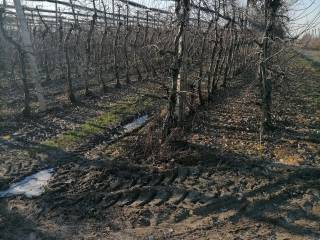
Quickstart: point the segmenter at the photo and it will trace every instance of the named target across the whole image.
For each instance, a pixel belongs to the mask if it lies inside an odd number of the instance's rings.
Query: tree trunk
[[[218,26],[218,18],[216,18],[215,21],[215,40],[213,48],[212,47],[210,62],[209,68],[207,72],[207,92],[208,102],[213,100],[213,91],[215,90],[211,89],[214,87],[213,79],[212,78],[213,72],[216,53],[218,46],[219,41],[220,43],[220,38]]]
[[[281,5],[281,0],[265,0],[264,5],[265,30],[262,41],[261,45],[260,63],[258,72],[260,80],[261,92],[261,101],[262,99],[261,107],[262,113],[261,126],[264,131],[270,130],[272,127],[271,109],[272,99],[272,84],[270,75],[268,72],[268,64],[270,59],[271,44],[270,39],[273,39],[273,34],[277,13]]]
[[[141,29],[140,25],[138,25],[138,31],[136,32],[135,39],[133,44],[134,52],[134,61],[133,59],[135,67],[135,68],[138,75],[138,81],[142,81],[142,77],[141,72],[139,68],[138,53],[137,55],[138,47],[138,39]]]
[[[30,102],[30,93],[28,87],[27,76],[25,62],[25,53],[22,51],[20,50],[18,51],[21,71],[21,76],[23,84],[24,94],[24,108],[22,112],[24,116],[25,117],[29,117],[31,113]]]
[[[91,41],[94,30],[95,23],[97,18],[97,13],[95,12],[92,17],[92,19],[90,22],[90,28],[87,36],[86,49],[86,62],[85,81],[85,95],[87,96],[91,95],[90,91],[89,90],[89,79],[90,75],[89,75],[91,59]],[[93,0],[93,4],[94,2],[96,0]]]
[[[171,92],[169,100],[168,112],[164,122],[163,129],[163,138],[169,135],[172,128],[176,126],[178,120],[181,122],[183,119],[181,109],[184,103],[183,101],[183,97],[180,93],[185,90],[180,87],[185,85],[182,83],[183,79],[181,79],[181,68],[183,59],[184,51],[184,43],[185,45],[184,37],[185,29],[188,23],[190,8],[190,0],[178,0],[176,3],[176,8],[175,10],[178,21],[178,31],[174,43],[174,62],[172,68],[172,83]],[[177,109],[179,114],[177,117]]]
[[[130,68],[128,52],[128,40],[131,33],[131,29],[130,29],[127,27],[125,38],[123,50],[124,50],[124,54],[125,60],[124,58],[125,63],[126,79],[126,83],[129,84],[130,84]]]
[[[224,72],[223,77],[222,87],[226,88],[225,87],[227,86],[228,78],[229,71],[232,66],[232,61],[231,63],[232,57],[232,56],[234,49],[235,33],[236,29],[234,29],[233,23],[230,30],[230,34],[229,38],[231,39],[229,49],[228,47],[227,55],[226,59]]]
[[[121,22],[118,22],[118,24],[116,32],[113,46],[114,54],[114,62],[113,60],[114,66],[114,72],[116,80],[116,88],[120,88],[121,86],[119,73],[118,58],[118,40],[121,26]]]
[[[69,99],[71,103],[76,103],[76,99],[74,94],[73,91],[73,86],[71,76],[71,70],[69,52],[69,48],[68,44],[71,34],[73,30],[73,27],[71,27],[68,32],[64,41],[64,47],[66,63],[66,72],[67,90],[67,94]]]
[[[104,44],[107,34],[107,29],[106,26],[102,37],[100,43],[100,52],[99,56],[100,57],[99,72],[99,80],[101,84],[101,87],[104,93],[108,92],[107,91],[107,87],[104,80],[103,81],[103,76],[102,76],[105,63],[105,55],[104,57],[105,51]]]
[[[104,70],[105,70],[106,61],[105,52],[105,42],[107,35],[108,32],[107,25],[106,7],[103,1],[102,2],[102,3],[104,11],[104,30],[100,43],[100,47],[99,60],[100,58],[99,67],[99,81],[101,84],[102,91],[105,93],[107,92],[107,87],[104,80],[102,75]]]
[[[203,35],[202,45],[201,48],[199,68],[198,85],[198,93],[200,104],[200,105],[204,105],[205,103],[205,101],[203,97],[202,90],[203,72],[204,64],[204,60],[205,50],[207,46],[207,38],[210,30],[213,23],[214,19],[212,19],[209,24],[207,29],[206,30]],[[200,24],[200,20],[198,18],[198,24]]]

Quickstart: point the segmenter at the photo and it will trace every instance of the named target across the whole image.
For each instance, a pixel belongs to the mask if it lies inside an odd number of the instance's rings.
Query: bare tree
[[[172,71],[172,83],[170,96],[169,101],[168,112],[166,118],[164,122],[163,131],[163,137],[167,136],[172,128],[176,125],[178,120],[182,121],[183,117],[182,115],[183,101],[183,97],[181,97],[181,92],[185,89],[181,89],[181,86],[183,86],[183,79],[181,79],[181,69],[184,52],[185,45],[185,41],[184,36],[188,22],[189,18],[190,6],[190,0],[178,0],[176,3],[176,7],[175,11],[177,20],[177,27],[178,31],[174,41],[174,49],[173,56],[174,58],[171,71]],[[177,93],[180,94],[178,98]],[[178,111],[178,116],[176,115]]]
[[[274,33],[277,16],[277,14],[282,4],[281,0],[264,0],[264,22],[265,30],[260,44],[259,45],[261,49],[260,57],[260,61],[259,65],[258,74],[260,80],[261,88],[261,96],[262,102],[261,106],[262,114],[262,118],[261,122],[263,130],[269,130],[272,126],[271,112],[272,94],[272,89],[271,74],[268,69],[269,69],[268,65],[270,59],[271,53],[271,41],[274,37],[273,33]]]
[[[67,89],[67,94],[69,99],[71,103],[76,103],[76,99],[73,90],[73,86],[71,76],[71,68],[69,52],[69,47],[70,49],[69,42],[70,38],[73,30],[74,30],[74,26],[72,25],[69,30],[64,40],[64,48],[66,64],[66,71]]]
[[[122,23],[120,20],[120,6],[118,6],[118,23],[116,32],[114,38],[113,48],[114,54],[113,62],[114,72],[116,80],[116,88],[120,88],[121,86],[120,80],[119,65],[119,59],[118,53],[119,49],[118,43],[119,45],[119,37],[122,24]]]
[[[96,9],[95,0],[92,0],[94,8],[94,13],[90,22],[90,28],[87,36],[86,47],[86,62],[85,81],[85,95],[91,95],[91,94],[89,90],[89,79],[90,75],[89,75],[91,60],[91,42],[94,31],[95,24],[97,19],[97,13]]]

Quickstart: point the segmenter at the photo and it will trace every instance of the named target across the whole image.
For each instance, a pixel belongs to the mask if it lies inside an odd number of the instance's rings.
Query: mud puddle
[[[49,168],[51,169],[46,169],[38,172],[32,175],[26,177],[20,181],[12,184],[7,190],[3,191],[0,192],[0,198],[2,198],[20,195],[24,195],[29,198],[40,196],[45,190],[45,186],[47,185],[53,174],[54,170],[53,168]]]
[[[129,133],[142,126],[149,118],[149,117],[147,114],[142,116],[138,118],[137,118],[133,121],[123,126],[122,134],[123,133]]]

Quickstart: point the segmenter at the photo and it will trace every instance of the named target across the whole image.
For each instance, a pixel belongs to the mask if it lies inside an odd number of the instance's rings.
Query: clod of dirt
[[[178,222],[180,222],[184,220],[190,216],[190,214],[189,210],[188,210],[184,208],[182,209],[180,209],[174,217],[174,221],[177,223]]]
[[[133,220],[133,225],[136,226],[143,227],[150,226],[151,224],[150,219],[152,219],[153,215],[153,214],[150,210],[146,209],[147,210],[143,210],[139,212],[139,215],[137,219],[135,220]]]
[[[138,218],[137,224],[140,226],[145,226],[143,227],[150,226],[151,222],[150,224],[150,220],[145,217],[141,216]]]

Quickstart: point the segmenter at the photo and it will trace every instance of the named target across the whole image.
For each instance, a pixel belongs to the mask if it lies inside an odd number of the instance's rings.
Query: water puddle
[[[49,169],[43,170],[39,172],[27,177],[20,181],[11,185],[8,190],[4,191],[0,191],[0,198],[8,197],[13,196],[20,195],[24,195],[29,198],[34,197],[40,196],[45,190],[45,187],[51,178],[55,169],[51,168]]]
[[[136,119],[130,123],[127,124],[123,126],[123,133],[128,133],[136,129],[141,126],[148,120],[149,116],[147,115],[148,114],[144,115]]]

